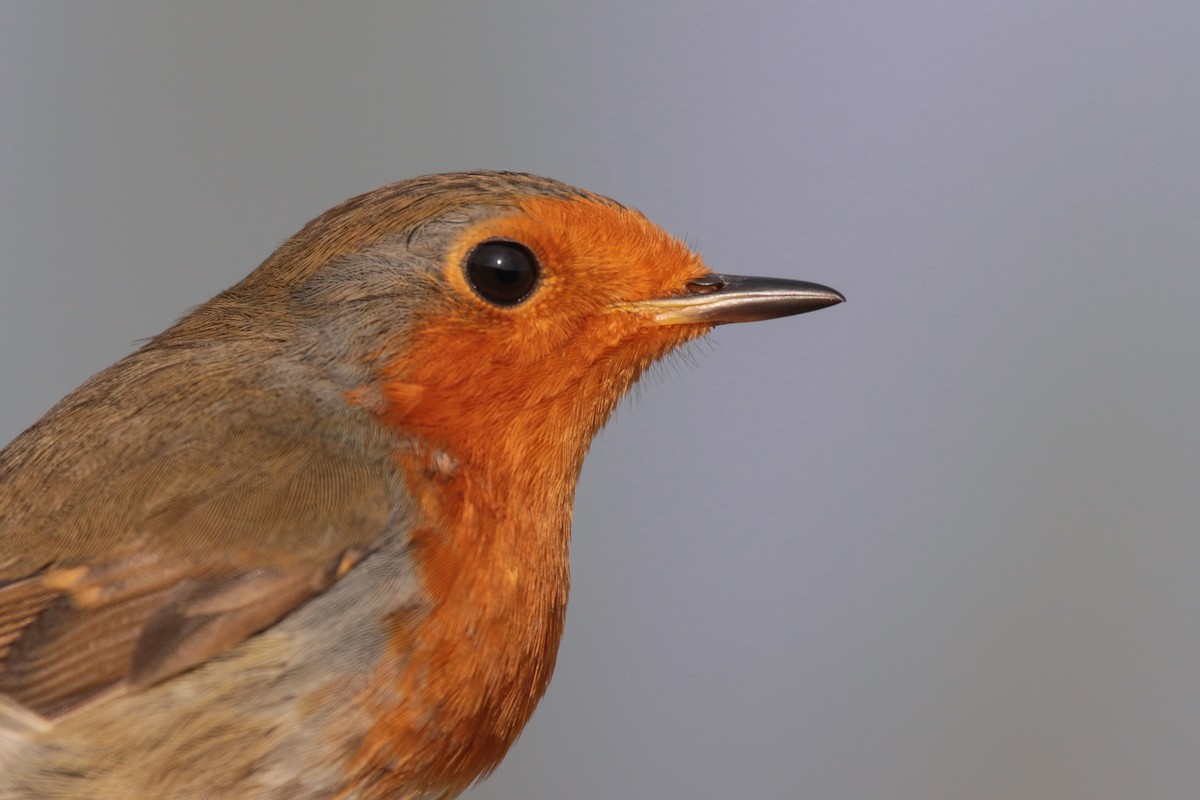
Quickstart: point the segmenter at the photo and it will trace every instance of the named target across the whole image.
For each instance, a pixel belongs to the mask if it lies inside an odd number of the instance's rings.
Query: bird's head
[[[695,253],[640,214],[609,199],[550,180],[524,174],[475,172],[426,176],[386,186],[343,203],[308,224],[251,275],[210,304],[227,327],[241,309],[276,308],[281,339],[327,373],[348,404],[368,410],[395,429],[428,441],[469,462],[542,463],[577,472],[588,443],[622,396],[652,362],[721,323],[763,319],[818,309],[842,301],[841,294],[818,284],[717,275]],[[205,324],[204,308],[191,323]]]

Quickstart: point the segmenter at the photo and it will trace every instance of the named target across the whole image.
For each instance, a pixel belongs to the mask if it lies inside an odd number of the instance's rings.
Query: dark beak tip
[[[843,294],[827,286],[805,281],[711,273],[688,282],[685,294],[633,303],[632,307],[651,314],[658,324],[677,324],[714,325],[759,321],[801,314],[843,303],[846,299]]]
[[[730,300],[726,317],[721,322],[734,322],[762,320],[807,313],[843,303],[847,300],[842,293],[825,285],[789,279],[726,275],[720,275],[723,285],[715,294],[727,296]]]

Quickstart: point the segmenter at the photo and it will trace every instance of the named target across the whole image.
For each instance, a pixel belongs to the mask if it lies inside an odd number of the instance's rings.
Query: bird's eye
[[[467,280],[475,292],[483,299],[498,306],[509,307],[520,304],[533,292],[539,280],[540,268],[535,256],[525,247],[514,242],[501,240],[485,241],[477,246],[467,255],[464,268]]]

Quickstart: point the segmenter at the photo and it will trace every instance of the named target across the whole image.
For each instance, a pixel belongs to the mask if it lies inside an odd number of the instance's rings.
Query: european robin
[[[843,301],[834,289],[796,281],[720,275],[639,213],[603,197],[530,174],[475,172],[422,177],[393,184],[347,201],[312,221],[248,276],[70,394],[0,453],[0,798],[280,798],[452,798],[495,767],[528,720],[552,675],[567,600],[569,532],[575,484],[589,443],[622,396],[652,362],[717,325],[803,313]]]

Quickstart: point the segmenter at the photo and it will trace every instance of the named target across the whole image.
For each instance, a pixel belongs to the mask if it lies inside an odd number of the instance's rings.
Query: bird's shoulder
[[[151,348],[124,360],[91,379],[0,453],[0,693],[42,716],[50,716],[76,706],[116,683],[136,687],[154,684],[206,660],[272,624],[343,577],[372,552],[384,536],[400,536],[413,520],[406,488],[394,465],[394,436],[350,408],[331,401],[317,374],[306,381],[271,379],[268,357],[253,369],[236,369],[246,362],[227,353],[163,352]]]

